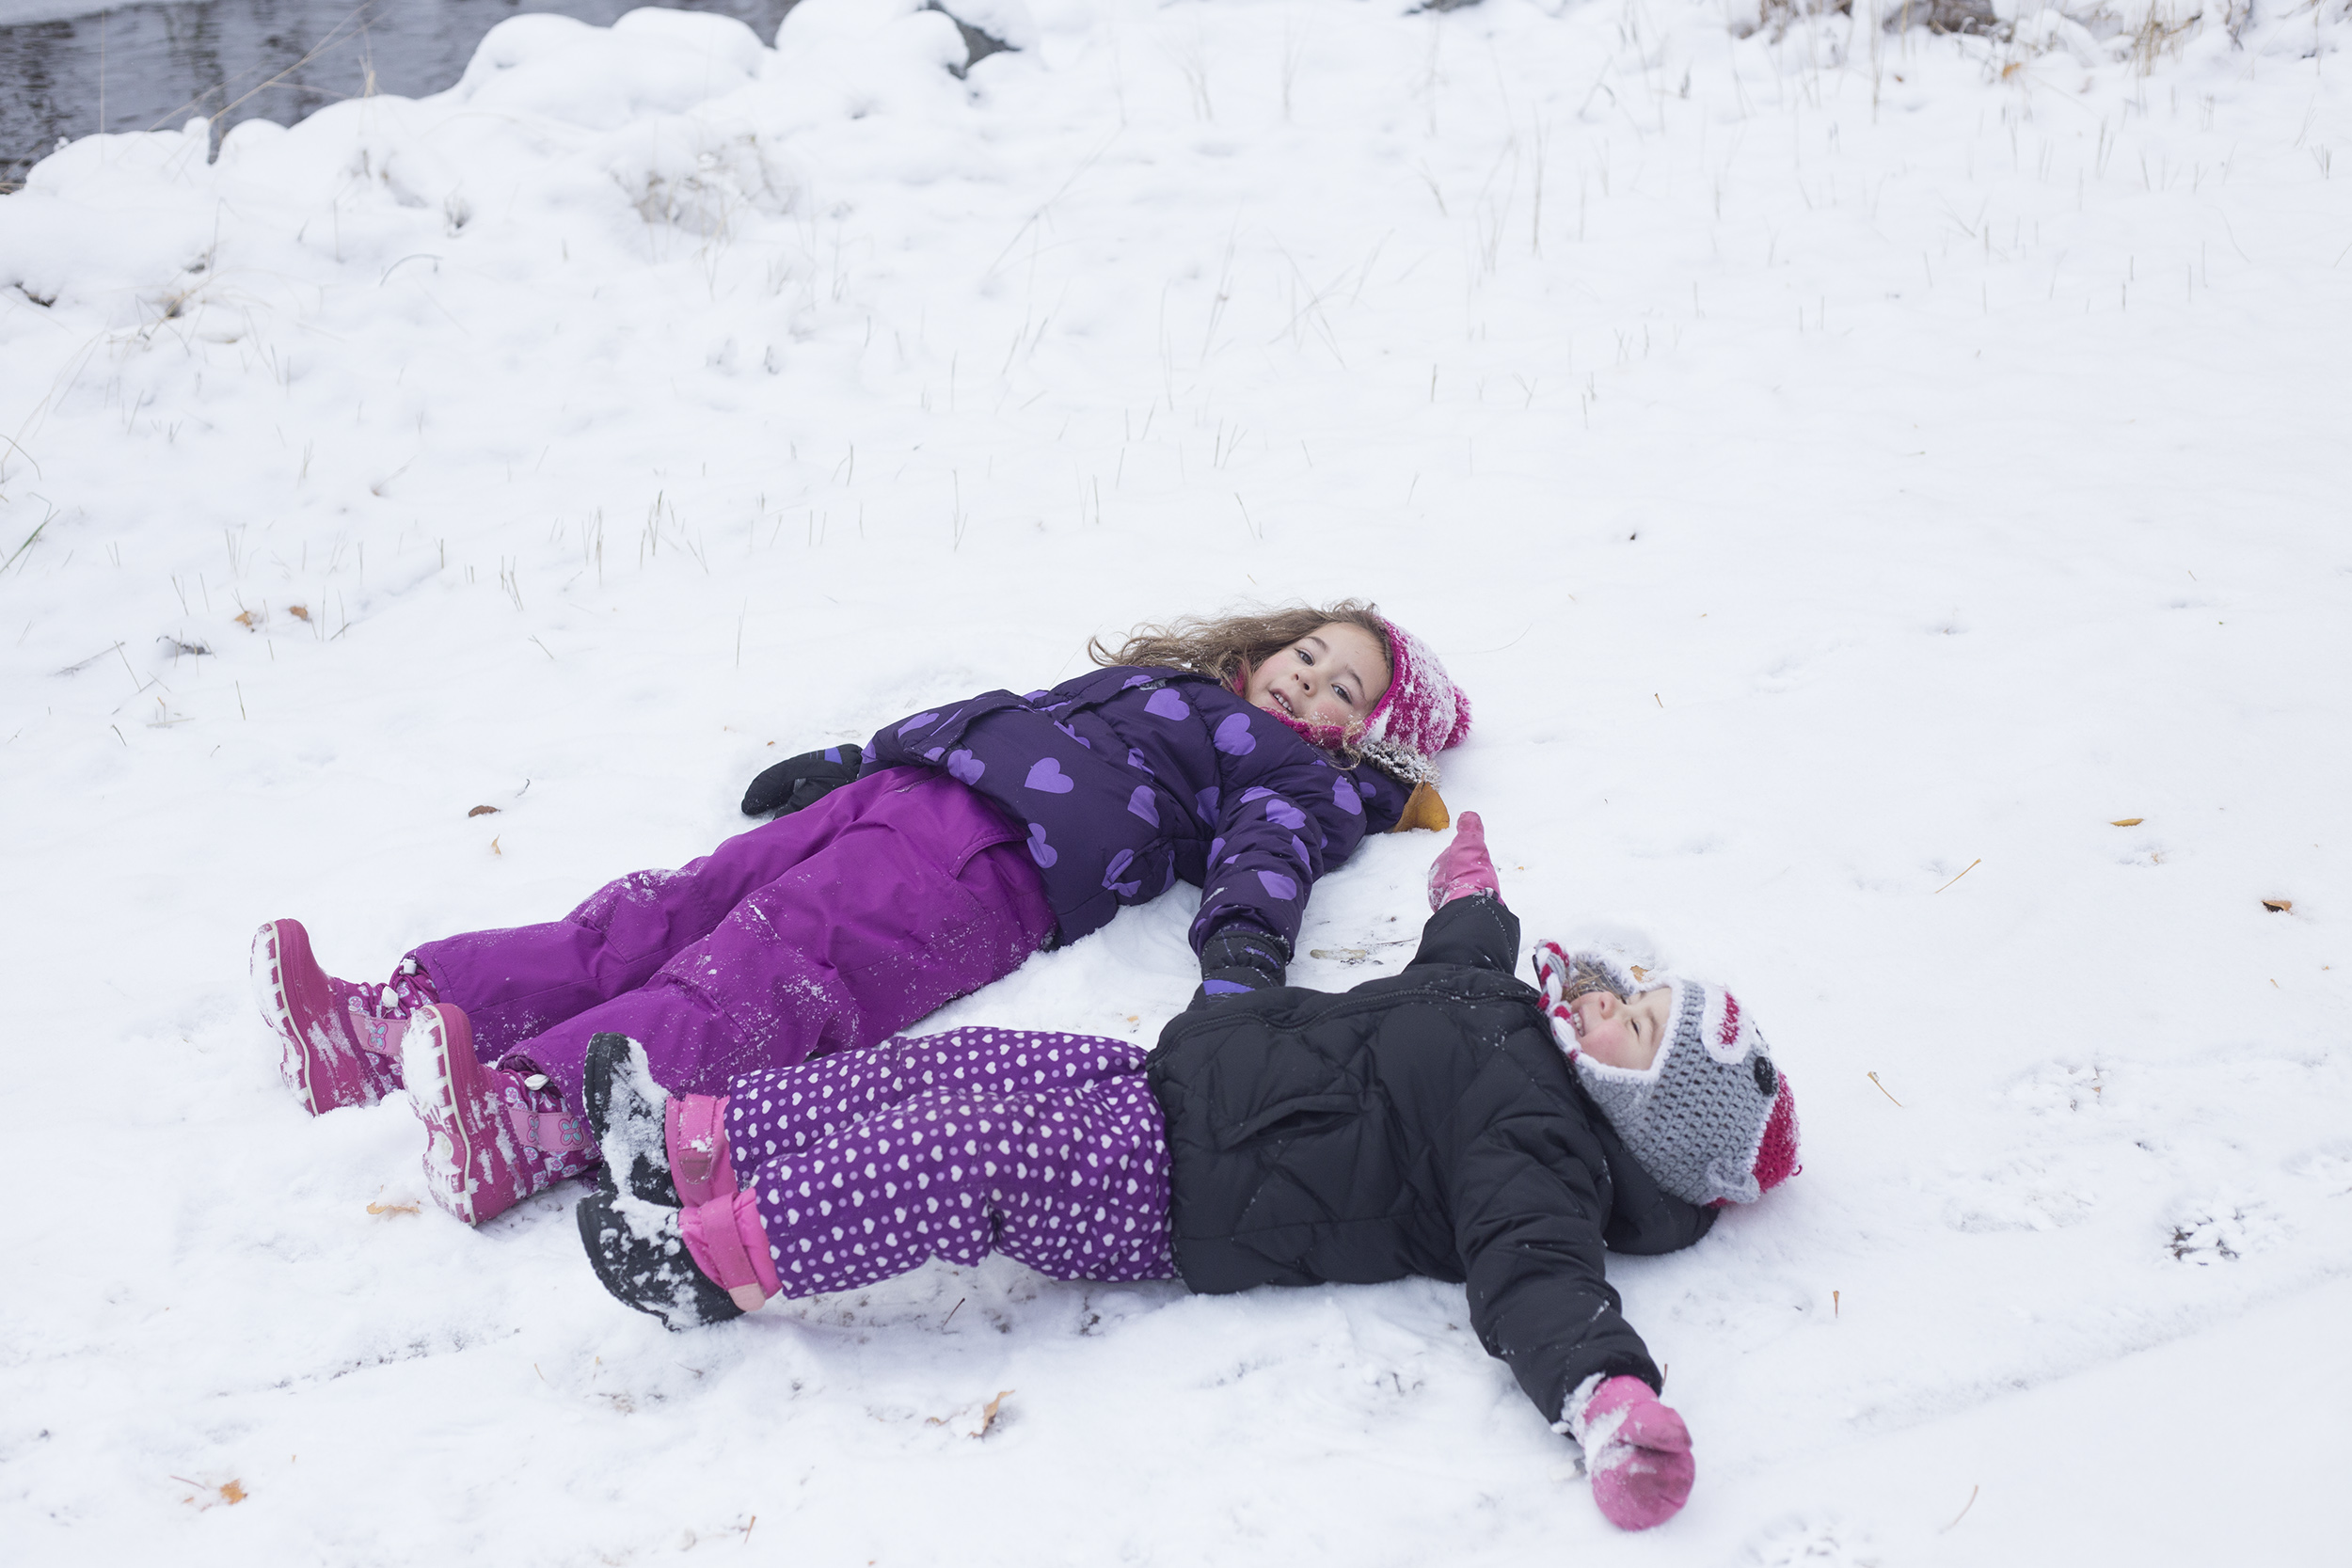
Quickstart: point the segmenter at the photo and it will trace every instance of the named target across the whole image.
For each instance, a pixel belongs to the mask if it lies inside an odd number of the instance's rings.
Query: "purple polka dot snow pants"
[[[548,1072],[579,1113],[587,1043],[598,1032],[623,1033],[644,1045],[655,1080],[672,1091],[722,1093],[736,1075],[880,1042],[955,998],[1012,972],[1054,929],[1041,883],[1015,826],[965,784],[928,769],[895,768],[856,780],[803,809],[736,836],[681,870],[638,872],[610,883],[560,922],[443,938],[413,951],[444,999],[467,1011],[481,1060]]]
[[[1168,1229],[1169,1165],[1163,1117],[1142,1069],[1146,1049],[1130,1041],[976,1026],[934,1036],[894,1038],[878,1047],[741,1078],[732,1084],[725,1113],[728,1146],[742,1185],[753,1193],[783,1295],[799,1296],[866,1287],[937,1258],[966,1266],[998,1251],[1055,1278],[1125,1281],[1174,1277]]]

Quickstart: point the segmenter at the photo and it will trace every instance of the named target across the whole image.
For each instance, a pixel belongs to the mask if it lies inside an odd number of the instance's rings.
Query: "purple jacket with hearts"
[[[1369,763],[1345,768],[1279,721],[1209,677],[1171,669],[1111,667],[1023,697],[996,690],[887,726],[866,747],[866,769],[916,764],[946,770],[1023,824],[1063,942],[1106,925],[1120,906],[1153,899],[1181,878],[1204,889],[1190,936],[1196,951],[1215,931],[1238,919],[1295,943],[1308,894],[1317,877],[1344,861],[1367,832],[1386,832],[1401,817],[1408,787]]]

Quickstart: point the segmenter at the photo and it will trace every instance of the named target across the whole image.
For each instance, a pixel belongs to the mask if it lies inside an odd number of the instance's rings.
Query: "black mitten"
[[[855,780],[862,770],[862,752],[857,747],[834,747],[803,753],[779,763],[761,772],[747,789],[740,807],[744,815],[755,816],[784,814],[802,810],[833,790]]]
[[[1202,983],[1191,1005],[1197,1006],[1224,998],[1284,985],[1289,948],[1281,939],[1254,926],[1235,923],[1221,927],[1205,942],[1200,952]]]

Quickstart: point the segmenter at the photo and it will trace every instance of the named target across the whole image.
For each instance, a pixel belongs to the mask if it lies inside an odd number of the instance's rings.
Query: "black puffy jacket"
[[[1472,1324],[1488,1352],[1506,1361],[1547,1421],[1560,1420],[1565,1397],[1593,1373],[1636,1375],[1657,1389],[1661,1378],[1604,1275],[1604,1251],[1660,1254],[1695,1243],[1715,1216],[1663,1191],[1632,1158],[1581,1088],[1552,1036],[1537,992],[1511,976],[1519,922],[1499,900],[1479,895],[1452,901],[1427,922],[1417,956],[1404,973],[1335,994],[1285,987],[1199,1005],[1169,1022],[1147,1065],[1172,1149],[1171,1230],[1177,1269],[1193,1291],[1226,1293],[1265,1284],[1368,1283],[1419,1275],[1466,1283]]]

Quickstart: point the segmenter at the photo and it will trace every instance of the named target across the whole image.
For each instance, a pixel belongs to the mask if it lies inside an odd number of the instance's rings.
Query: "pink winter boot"
[[[462,1008],[437,1003],[421,1008],[411,1018],[403,1047],[405,1078],[413,1104],[429,1135],[422,1165],[435,1201],[464,1223],[479,1225],[532,1195],[596,1166],[600,1157],[585,1119],[571,1116],[543,1078],[482,1064],[475,1058],[470,1026]]]
[[[297,920],[282,919],[264,924],[256,933],[251,949],[251,977],[263,1020],[280,1038],[282,1077],[311,1115],[349,1105],[370,1106],[401,1087],[400,1041],[411,1008],[392,988],[360,986],[326,974],[313,958],[307,931]]]

